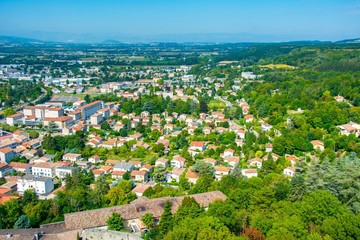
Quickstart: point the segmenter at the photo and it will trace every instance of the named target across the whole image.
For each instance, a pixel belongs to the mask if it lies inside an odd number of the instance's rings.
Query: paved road
[[[47,91],[43,88],[41,89],[42,93],[38,98],[37,98],[33,101],[32,102],[24,103],[20,105],[18,105],[12,108],[16,111],[19,111],[23,109],[23,108],[27,106],[31,103],[35,103],[34,104],[42,98],[47,94]]]

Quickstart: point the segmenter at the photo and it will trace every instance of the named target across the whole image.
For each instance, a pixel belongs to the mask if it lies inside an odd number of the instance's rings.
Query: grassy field
[[[269,64],[267,65],[260,65],[261,68],[277,69],[287,69],[292,70],[296,68],[296,67],[285,64]]]
[[[97,61],[100,62],[105,60],[102,58],[82,58],[79,60],[87,62],[95,61]]]
[[[224,109],[226,106],[226,104],[220,100],[214,99],[215,100],[211,100],[208,105],[208,108],[213,110],[220,109]]]

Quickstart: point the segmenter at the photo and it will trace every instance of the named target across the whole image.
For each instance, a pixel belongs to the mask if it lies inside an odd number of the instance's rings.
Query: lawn
[[[214,99],[210,101],[208,105],[208,108],[212,110],[223,109],[227,106],[226,105],[223,101],[215,99]]]
[[[292,70],[296,68],[296,67],[285,64],[269,64],[267,65],[260,65],[261,68],[277,69],[287,69]]]

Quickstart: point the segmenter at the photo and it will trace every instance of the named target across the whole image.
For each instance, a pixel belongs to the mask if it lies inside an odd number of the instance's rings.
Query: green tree
[[[192,170],[199,173],[201,177],[202,176],[214,176],[214,169],[212,164],[211,166],[211,164],[201,160],[199,160],[193,165]]]
[[[154,220],[153,214],[151,213],[146,213],[146,214],[142,216],[142,221],[145,225],[147,229],[152,229],[155,223]]]
[[[110,124],[106,121],[103,121],[101,124],[101,129],[104,130],[111,130]]]
[[[172,229],[173,223],[172,224],[173,218],[171,210],[171,203],[170,201],[166,201],[164,206],[164,210],[161,216],[160,221],[158,227],[160,232],[163,236]]]
[[[113,212],[111,216],[110,216],[106,222],[109,230],[120,231],[124,228],[124,223],[122,218],[120,214],[116,212]]]
[[[31,223],[29,219],[26,215],[21,215],[15,223],[14,226],[15,229],[20,229],[29,228],[31,227]]]
[[[91,103],[91,99],[89,94],[86,94],[84,98],[84,101],[86,101],[86,103]]]
[[[8,108],[4,110],[3,113],[4,117],[7,117],[11,115],[16,114],[16,111],[15,110],[11,108]]]

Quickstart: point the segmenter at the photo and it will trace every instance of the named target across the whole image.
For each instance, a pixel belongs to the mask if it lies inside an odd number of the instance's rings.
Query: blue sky
[[[303,39],[310,39],[331,40],[360,37],[360,0],[329,0],[325,1],[315,0],[224,0],[217,1],[211,0],[100,0],[6,0],[0,0],[0,34],[20,33],[27,31],[84,33],[100,34],[105,33],[115,33],[145,35],[169,34],[210,33],[243,33],[281,35],[293,35]]]

